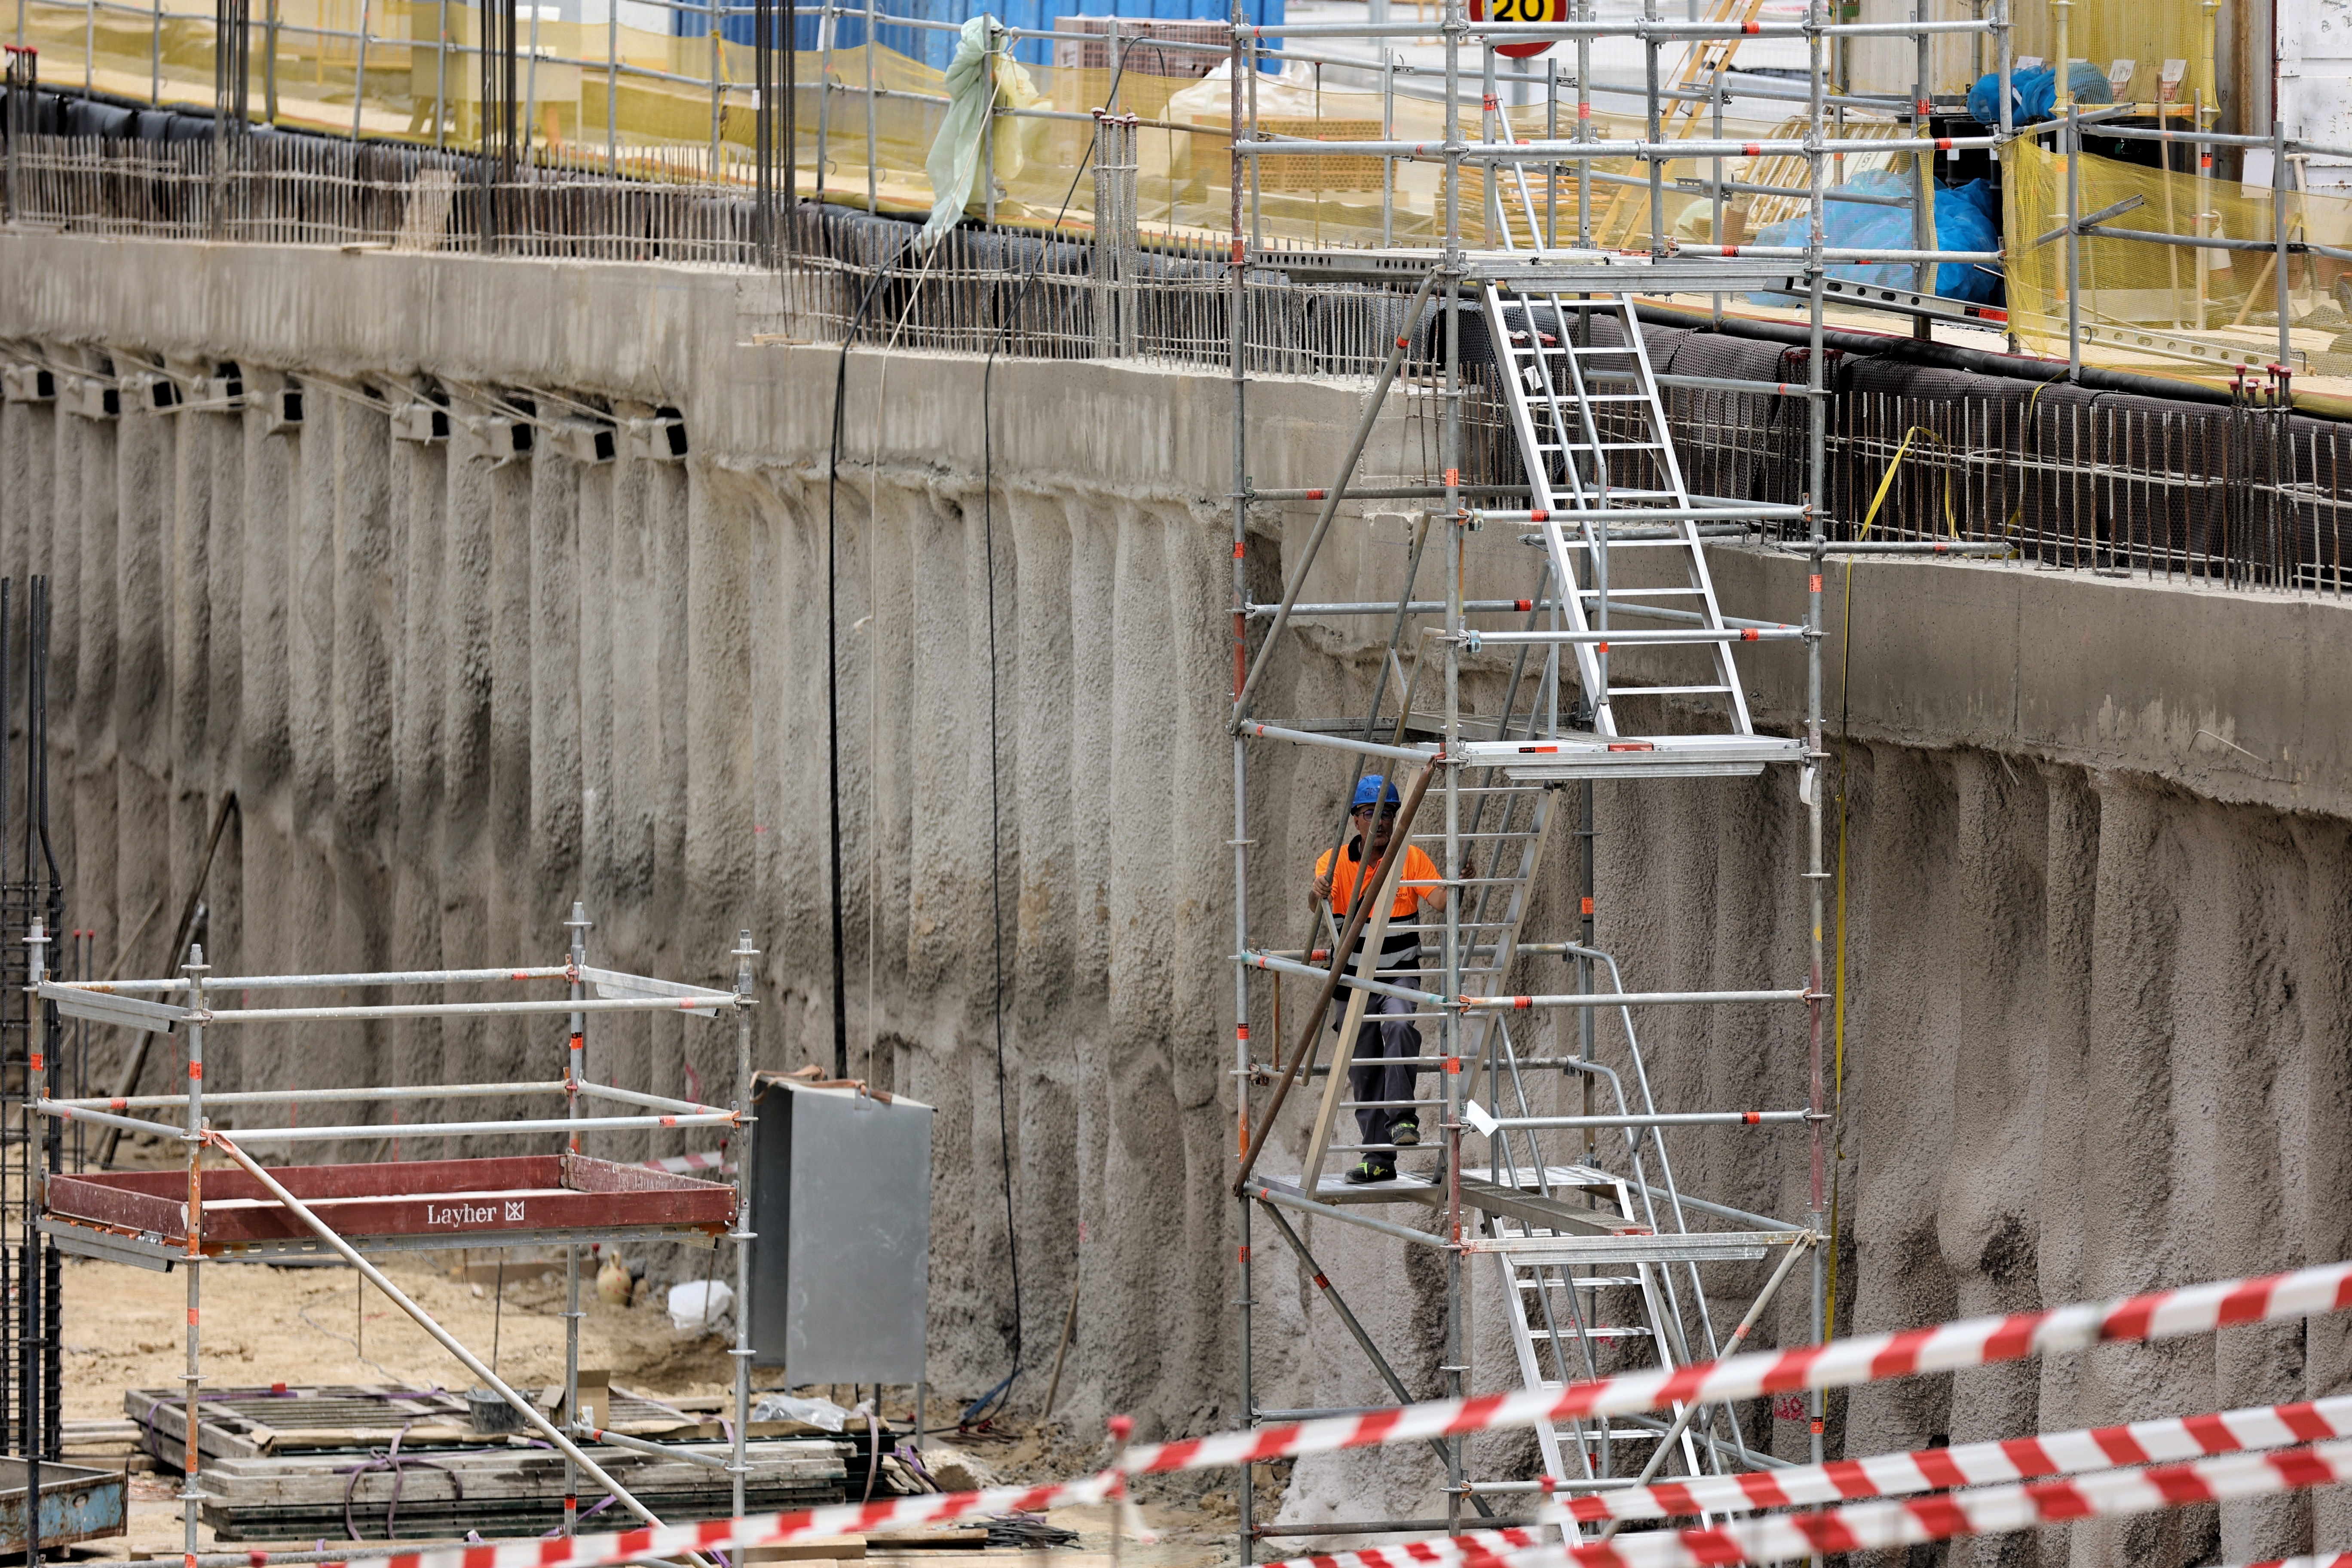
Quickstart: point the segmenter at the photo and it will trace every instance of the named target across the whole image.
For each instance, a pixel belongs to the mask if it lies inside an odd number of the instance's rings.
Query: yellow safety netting
[[[2013,57],[2020,61],[2053,62],[2060,52],[2061,16],[2067,58],[2089,61],[2116,82],[2114,99],[2152,107],[2163,102],[2187,107],[2199,98],[2209,110],[2215,104],[2214,25],[2220,0],[2078,0],[2067,6],[2046,0],[2019,0],[2011,6]],[[1919,74],[1916,39],[1899,35],[1841,39],[1831,69],[1860,91],[1905,94]],[[1953,33],[1930,37],[1927,84],[1937,94],[1964,92],[1974,80],[1998,68],[1998,45],[1990,34]],[[1906,22],[1914,16],[1914,0],[1844,0],[1843,18],[1874,24]],[[1969,20],[1992,15],[1987,0],[1927,0],[1925,16],[1937,21]]]
[[[2079,240],[2077,300],[2086,361],[2174,374],[2228,377],[2231,366],[2210,348],[2272,362],[2277,347],[2276,252],[2195,248],[2108,237]],[[2253,185],[2243,183],[2242,168],[2195,167],[2194,153],[2183,146],[2173,153],[2189,170],[2141,167],[2087,154],[2080,158],[2074,211],[2087,216],[2137,196],[2139,205],[2105,220],[2105,226],[2146,232],[2271,243],[2275,236],[2270,176],[2257,163]],[[2045,147],[2021,140],[2007,150],[2003,170],[2011,328],[2031,350],[2063,356],[2068,347],[2067,243],[2063,237],[2033,242],[2065,225],[2068,211],[2066,159]],[[2352,372],[2352,330],[2331,290],[2347,265],[2324,257],[2291,255],[2288,261],[2290,341],[2297,370],[2331,375]],[[2288,237],[2352,247],[2352,200],[2291,191],[2284,197]]]
[[[755,58],[748,43],[557,18],[554,5],[518,5],[522,116],[535,156],[583,163],[615,153],[633,168],[749,183]],[[467,148],[478,139],[479,10],[461,0],[251,0],[253,111],[287,127]],[[804,51],[795,58],[800,191],[914,216],[931,204],[924,163],[946,104],[941,72],[885,46]],[[47,81],[140,100],[208,110],[213,99],[213,0],[25,0],[26,25]],[[1223,66],[1198,79],[1199,55],[1155,62],[1148,47],[1129,54],[1118,106],[1150,121],[1139,133],[1138,216],[1153,235],[1218,236],[1231,226],[1230,86]],[[1332,246],[1432,244],[1442,231],[1441,165],[1338,153],[1261,158],[1244,218],[1271,240]],[[1041,106],[1075,118],[997,121],[998,218],[1090,227],[1094,183],[1083,175],[1093,127],[1083,116],[1110,95],[1100,34],[1050,44],[1051,62],[1027,65]],[[2210,80],[2211,0],[2078,0],[2069,8],[2068,52],[2108,66],[2107,51],[2129,47],[2141,58],[2119,77],[2127,97],[2189,99]],[[1422,97],[1327,87],[1314,68],[1296,64],[1255,82],[1256,123],[1276,136],[1441,142],[1444,108]],[[1621,182],[1647,172],[1629,163],[1594,167],[1587,197],[1596,240],[1610,247],[1646,247],[1653,222],[1647,189]],[[2122,319],[2186,320],[2168,281],[2177,272],[2191,298],[2231,263],[2153,250],[2101,267],[2168,279],[2162,305],[2122,299],[2140,284],[2105,282],[2104,309]],[[1799,210],[1803,159],[1725,159],[1722,174],[1793,193],[1734,197],[1739,237]],[[1833,63],[1860,90],[1905,90],[1917,66],[1910,40],[1854,39]],[[1514,188],[1494,198],[1474,165],[1462,188],[1463,234],[1474,246],[1529,237]],[[1719,166],[1697,159],[1667,165],[1663,226],[1680,240],[1712,239],[1713,201],[1675,183],[1709,177]],[[1990,37],[1949,34],[1933,41],[1931,71],[1940,89],[1958,89],[1995,57]],[[1573,237],[1579,182],[1570,167],[1551,183],[1528,175],[1539,227]],[[1574,126],[1572,99],[1548,109],[1538,79],[1532,102],[1501,109],[1510,137],[1538,139]],[[1667,80],[1685,81],[1724,62],[1781,69],[1780,55],[1750,60],[1719,46],[1668,58]],[[2054,46],[2051,5],[2027,0],[2013,5],[2021,56]],[[1802,13],[1795,0],[1711,0],[1709,14],[1780,21]],[[1723,129],[1736,139],[1795,138],[1802,121],[1730,115]],[[2049,211],[2030,148],[2018,153],[2011,205]],[[1846,0],[1838,14],[1867,21],[1907,19],[1913,0]],[[1710,135],[1712,112],[1691,105],[1667,114],[1668,135]],[[1611,139],[1642,135],[1638,119],[1595,113],[1594,133]],[[1893,121],[1848,116],[1838,133],[1854,139],[1897,132]],[[1905,163],[1901,155],[1848,155],[1834,177]],[[2192,176],[2175,177],[2168,199],[2175,215],[2198,209]],[[1978,15],[1984,0],[1929,0],[1934,17]],[[2029,259],[2024,295],[2047,298],[2044,254]],[[1743,47],[1788,50],[1790,41],[1765,38]],[[2320,200],[2298,208],[2317,227]]]
[[[478,10],[442,0],[255,0],[250,99],[256,116],[289,127],[466,148],[479,138]],[[530,16],[553,8],[520,5],[518,89],[532,149],[541,155],[591,159],[614,148],[626,159],[651,150],[700,159],[697,173],[749,182],[755,63],[749,44]],[[797,55],[800,189],[861,206],[871,194],[883,209],[918,215],[932,199],[924,163],[946,105],[942,72],[878,44]],[[167,105],[209,110],[213,96],[213,10],[209,0],[106,1],[96,6],[27,0],[27,26],[47,82]],[[1261,159],[1254,193],[1245,180],[1244,220],[1276,239],[1339,246],[1433,243],[1443,231],[1440,164],[1337,153]],[[1138,216],[1151,232],[1223,234],[1232,221],[1231,83],[1222,64],[1207,78],[1159,74],[1131,66],[1119,79],[1119,108],[1150,121],[1139,133]],[[1256,82],[1255,116],[1267,134],[1328,140],[1443,141],[1444,108],[1423,98],[1322,88],[1310,69],[1296,68]],[[1093,182],[1081,176],[1094,129],[1086,119],[1003,118],[996,122],[999,219],[1090,226]],[[1590,203],[1596,236],[1612,246],[1647,246],[1651,223],[1647,191],[1609,182],[1643,172],[1631,163],[1598,166]],[[1108,100],[1108,70],[1071,63],[1026,66],[1043,108],[1082,116]],[[1490,204],[1481,171],[1466,169],[1460,210],[1470,244],[1499,243],[1503,210],[1526,242],[1525,208],[1507,187]],[[1672,182],[1709,173],[1698,163],[1669,165],[1664,212],[1672,233],[1705,238],[1712,205]],[[1515,139],[1571,133],[1574,102],[1565,97],[1555,112],[1540,100],[1499,110]],[[1548,196],[1531,177],[1538,226],[1573,239],[1578,179],[1563,168]],[[1786,124],[1733,116],[1726,132],[1747,138],[1794,134]],[[1640,120],[1596,112],[1595,135],[1639,137]],[[1801,187],[1799,160],[1769,176]],[[1727,161],[1726,174],[1754,178],[1747,160]],[[1704,117],[1677,129],[1706,134]]]

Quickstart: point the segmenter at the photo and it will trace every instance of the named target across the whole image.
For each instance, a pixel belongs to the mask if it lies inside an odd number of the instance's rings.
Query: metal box
[[[37,1516],[43,1551],[90,1540],[127,1533],[127,1476],[122,1473],[44,1461],[40,1467],[40,1493]],[[23,1554],[26,1548],[27,1466],[24,1458],[0,1458],[0,1553]]]
[[[29,404],[54,402],[57,391],[55,374],[47,368],[29,363],[11,363],[0,368],[0,394],[6,401]]]
[[[612,425],[590,420],[570,419],[558,422],[551,443],[558,452],[574,461],[585,465],[599,465],[613,461],[617,452],[616,430]]]
[[[117,385],[111,380],[93,375],[70,376],[58,387],[58,407],[81,417],[96,421],[115,419],[120,414],[121,395]]]
[[[415,444],[445,443],[450,434],[450,415],[446,407],[424,399],[412,399],[394,407],[390,420],[393,439]]]
[[[790,1383],[914,1384],[923,1380],[928,1294],[932,1107],[845,1088],[820,1088],[769,1076],[757,1088],[751,1203],[753,1229],[751,1327],[755,1365],[783,1367]]]

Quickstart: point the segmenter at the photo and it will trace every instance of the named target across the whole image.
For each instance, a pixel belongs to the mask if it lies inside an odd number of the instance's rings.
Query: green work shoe
[[[1419,1141],[1417,1122],[1410,1119],[1402,1119],[1393,1123],[1391,1131],[1391,1142],[1401,1148],[1418,1146]]]
[[[1368,1156],[1361,1159],[1345,1173],[1344,1181],[1351,1184],[1365,1184],[1393,1180],[1396,1176],[1393,1163],[1378,1162]]]

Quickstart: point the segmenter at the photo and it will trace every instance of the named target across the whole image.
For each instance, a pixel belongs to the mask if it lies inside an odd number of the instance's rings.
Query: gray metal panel
[[[888,1103],[851,1089],[814,1089],[771,1080],[759,1095],[753,1199],[756,1230],[751,1321],[757,1363],[784,1366],[792,1383],[913,1383],[924,1377],[930,1192],[931,1108],[901,1099]]]

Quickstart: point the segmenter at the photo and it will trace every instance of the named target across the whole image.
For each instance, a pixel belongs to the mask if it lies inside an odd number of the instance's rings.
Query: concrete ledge
[[[2090,766],[2144,771],[2219,801],[2352,816],[2352,688],[2333,674],[2352,668],[2352,605],[2308,595],[2187,586],[1959,561],[1880,560],[1852,563],[1851,688],[1844,686],[1847,563],[1833,559],[1826,577],[1824,702],[1834,735],[1843,697],[1853,735],[1927,747],[1984,746]],[[1792,622],[1802,617],[1809,563],[1787,552],[1717,548],[1709,555],[1726,605]],[[1802,662],[1750,656],[1751,687],[1763,692],[1759,717],[1790,726],[1803,713]]]
[[[767,274],[618,262],[510,259],[309,247],[124,239],[0,230],[0,336],[127,347],[188,362],[233,357],[252,365],[352,376],[432,374],[446,379],[586,391],[680,407],[698,452],[749,463],[822,462],[829,447],[838,350],[830,346],[752,342],[781,331],[780,279]],[[1230,384],[1223,374],[1132,363],[1000,359],[991,371],[981,354],[852,352],[844,422],[845,456],[979,474],[984,458],[980,411],[986,377],[998,473],[1045,473],[1222,505],[1232,486]],[[1360,389],[1299,380],[1254,380],[1249,398],[1260,485],[1328,485],[1336,441],[1362,407]],[[877,387],[887,387],[877,450],[872,424]],[[1392,466],[1403,454],[1375,444],[1370,461]],[[1394,417],[1387,441],[1402,441]]]

